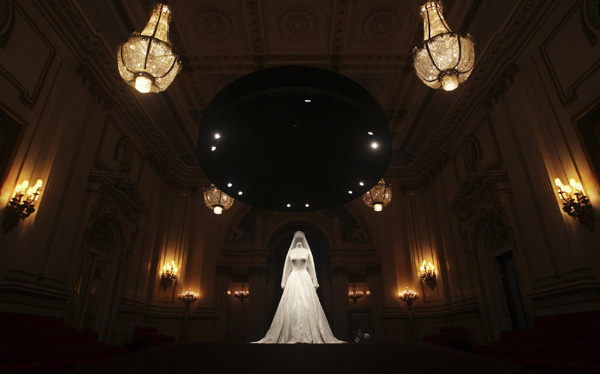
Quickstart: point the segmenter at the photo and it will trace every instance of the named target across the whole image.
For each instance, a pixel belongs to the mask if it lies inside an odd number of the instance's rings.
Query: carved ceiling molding
[[[600,31],[600,0],[584,0],[581,9],[581,26],[585,36],[590,46],[594,46],[598,41],[598,36],[597,32]],[[595,33],[593,29],[597,30]]]
[[[406,54],[365,54],[361,55],[353,54],[338,54],[325,53],[321,54],[265,54],[264,56],[271,62],[283,62],[291,60],[322,61],[329,61],[332,55],[339,56],[349,64],[355,62],[379,64],[385,63],[403,67],[408,65],[409,71],[412,71],[412,58]],[[247,54],[245,55],[197,55],[189,56],[189,61],[196,66],[207,66],[217,68],[224,63],[228,63],[234,66],[242,66],[247,63],[253,61],[256,55]]]
[[[483,104],[485,108],[491,109],[499,101],[499,97],[506,92],[512,83],[514,83],[514,79],[520,70],[518,65],[514,63],[507,63],[503,70],[493,83],[489,85],[487,92],[483,96]]]
[[[130,139],[124,136],[123,136],[118,140],[114,150],[112,159],[117,162],[118,166],[118,173],[123,174],[129,174],[131,168],[133,157],[133,145]]]
[[[244,244],[248,247],[255,247],[262,248],[265,243],[263,241],[265,231],[269,233],[276,231],[275,228],[280,220],[277,216],[281,217],[282,213],[249,206],[245,206],[238,211],[229,228],[227,235],[227,241],[231,244]],[[331,222],[331,230],[327,231],[333,233],[336,245],[341,247],[342,243],[351,244],[362,244],[369,243],[371,239],[366,229],[366,225],[360,216],[343,206],[339,206],[334,208],[316,212],[317,218],[308,221],[316,224],[317,221]],[[323,223],[317,225],[323,229]],[[265,230],[265,222],[267,223],[267,230]],[[269,219],[273,216],[276,219]]]
[[[483,104],[482,87],[487,87],[501,75],[509,59],[515,59],[526,45],[528,34],[527,29],[535,26],[538,20],[543,14],[543,8],[552,6],[549,2],[541,0],[525,0],[520,3],[519,7],[501,33],[497,34],[485,53],[476,64],[475,71],[463,89],[454,107],[441,125],[432,135],[422,151],[410,165],[400,166],[391,166],[386,175],[386,179],[397,184],[414,183],[423,182],[428,176],[430,165],[436,164],[438,159],[447,151],[448,145],[454,137],[462,131],[478,106]],[[432,95],[439,91],[433,91]]]
[[[186,165],[161,133],[143,111],[132,93],[125,89],[114,66],[113,52],[98,40],[88,24],[82,18],[76,5],[69,0],[56,0],[51,7],[42,2],[36,3],[43,13],[55,14],[64,21],[65,26],[58,30],[67,44],[80,61],[91,60],[90,67],[98,77],[103,77],[99,84],[107,91],[113,93],[116,109],[129,119],[154,159],[169,176],[170,180],[177,180],[182,185],[199,186],[205,181],[200,168]],[[531,26],[535,14],[548,3],[541,0],[523,0],[511,20],[500,35],[497,35],[485,55],[478,61],[475,72],[461,94],[461,98],[450,115],[430,139],[414,162],[409,165],[391,167],[388,174],[394,183],[411,183],[425,179],[430,172],[430,165],[434,164],[445,150],[445,143],[461,130],[477,101],[482,99],[479,87],[485,87],[494,71],[510,53],[514,54],[515,45],[522,47],[526,28]],[[325,68],[339,67],[343,72],[360,68],[369,71],[391,71],[398,72],[398,69],[409,69],[405,59],[402,63],[388,62],[380,64],[351,64],[345,56],[328,54],[326,60],[319,60],[313,65]],[[254,52],[263,53],[264,46],[262,23],[260,12],[260,2],[253,0],[246,0],[245,11],[248,19],[256,21],[257,28],[251,27],[249,36]],[[272,56],[257,55],[243,57],[242,65],[233,57],[230,64],[223,64],[213,61],[212,65],[221,65],[224,72],[235,71],[242,74],[256,68],[258,61],[268,67]],[[347,17],[348,1],[340,0],[335,3],[336,14],[335,19]],[[343,21],[341,26],[335,22],[332,38],[336,39],[336,32],[344,34],[347,27]],[[214,71],[209,67],[197,66],[198,71]],[[304,55],[293,61],[309,61]],[[416,80],[407,72],[403,71],[407,79]],[[210,57],[197,60],[197,61],[210,62]],[[263,56],[263,60],[256,60],[256,56]],[[191,91],[191,97],[195,96],[195,92]],[[340,16],[340,9],[345,13]],[[406,100],[406,95],[401,100]]]
[[[163,98],[181,133],[190,148],[191,152],[195,152],[196,146],[196,141],[191,138],[189,132],[185,126],[185,122],[183,120],[180,116],[176,108],[175,104],[168,93],[164,93]]]
[[[331,37],[331,44],[333,53],[340,53],[343,48],[343,44],[346,39],[348,20],[350,12],[349,13],[350,5],[351,1],[345,0],[335,0],[334,5],[334,10],[333,12],[334,16],[332,24]]]
[[[303,39],[312,35],[315,29],[315,19],[313,15],[306,11],[297,10],[288,12],[282,16],[279,22],[279,28],[282,34],[289,38],[296,39]]]
[[[406,108],[412,97],[411,92],[414,92],[414,87],[418,80],[414,72],[412,55],[408,54],[403,57],[402,67],[400,75],[392,92],[388,106],[391,108]]]
[[[363,30],[366,36],[371,39],[385,39],[391,36],[395,31],[395,26],[398,21],[398,17],[394,12],[385,10],[387,11],[379,11],[372,14],[366,18],[363,24]]]
[[[92,209],[90,216],[91,220],[109,211],[115,218],[123,219],[129,222],[137,223],[141,215],[145,214],[148,210],[147,206],[139,189],[136,183],[132,183],[127,176],[112,173],[98,172],[91,172],[88,178],[89,187],[87,192],[99,194],[98,201]]]
[[[87,64],[82,64],[76,69],[76,73],[81,76],[82,80],[81,83],[86,87],[88,92],[97,97],[99,103],[101,103],[104,110],[109,110],[114,107],[114,102],[111,95],[109,93],[102,85],[99,79],[94,74],[87,66]]]
[[[12,0],[0,0],[0,48],[5,48],[9,41],[13,31],[15,18],[14,5]]]
[[[249,33],[248,37],[254,53],[264,53],[265,44],[264,37],[263,22],[261,16],[262,12],[261,7],[261,1],[255,0],[244,0],[244,8],[246,11],[246,16]]]
[[[203,36],[208,39],[217,41],[225,39],[231,34],[232,28],[232,23],[226,15],[216,11],[209,12],[206,12],[199,15],[196,21],[196,30]]]
[[[132,92],[121,79],[114,65],[114,52],[100,42],[86,21],[82,19],[79,10],[73,2],[68,0],[57,0],[51,5],[41,1],[35,3],[44,15],[55,15],[61,20],[62,26],[57,29],[64,41],[78,60],[96,77],[96,84],[105,91],[111,93],[112,100],[115,104],[114,109],[120,111],[123,117],[128,119],[131,127],[135,130],[148,151],[154,155],[153,160],[169,175],[169,179],[191,187],[201,185],[207,181],[199,167],[185,165],[179,156],[174,151],[164,135],[154,124],[144,111]],[[49,18],[48,22],[55,25],[56,21]]]
[[[504,188],[502,183],[509,180],[507,173],[502,169],[497,171],[478,173],[474,173],[469,176],[467,181],[461,183],[455,196],[450,206],[450,211],[458,216],[462,220],[466,219],[475,215],[475,213],[483,203],[491,198],[495,198],[496,193]]]

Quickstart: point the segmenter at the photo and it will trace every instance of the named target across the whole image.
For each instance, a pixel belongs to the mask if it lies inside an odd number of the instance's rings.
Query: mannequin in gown
[[[334,337],[327,320],[315,290],[319,287],[316,276],[313,258],[310,248],[303,232],[299,231],[295,233],[287,254],[284,267],[281,286],[284,290],[272,323],[265,337],[255,343],[277,344],[310,343],[345,343]]]

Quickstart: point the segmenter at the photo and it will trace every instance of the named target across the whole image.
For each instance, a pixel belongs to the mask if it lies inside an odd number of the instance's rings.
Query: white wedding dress
[[[286,257],[283,273],[281,286],[284,290],[278,307],[271,325],[265,337],[254,343],[277,344],[310,343],[345,343],[334,337],[317,295],[316,290],[318,284],[315,272],[313,257],[303,232],[294,233],[294,238]]]

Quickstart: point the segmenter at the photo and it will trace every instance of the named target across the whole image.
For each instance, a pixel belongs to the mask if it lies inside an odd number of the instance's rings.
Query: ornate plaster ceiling
[[[510,26],[515,12],[531,13],[534,6],[540,6],[540,1],[511,0],[495,1],[469,0],[460,1],[448,0],[444,2],[446,19],[453,30],[473,35],[476,43],[476,65],[474,75],[454,92],[434,91],[423,85],[414,74],[411,54],[413,47],[422,42],[422,22],[418,13],[422,0],[212,0],[194,1],[172,0],[167,2],[173,9],[170,39],[183,60],[184,69],[164,93],[143,95],[132,93],[185,166],[194,170],[198,164],[195,154],[196,141],[204,110],[212,98],[229,83],[249,73],[265,67],[302,64],[333,70],[357,82],[369,91],[380,103],[387,115],[392,136],[393,157],[391,171],[409,169],[432,142],[450,114],[468,91],[471,98],[485,93],[478,70],[483,58],[493,50],[500,53],[494,45],[502,31]],[[103,44],[114,50],[132,31],[139,31],[144,27],[154,2],[147,0],[120,1],[116,0],[79,1],[76,9]],[[484,67],[488,71],[496,71],[495,63],[502,59],[489,57]],[[522,17],[516,27],[526,22],[526,17]],[[123,83],[122,90],[131,89]]]

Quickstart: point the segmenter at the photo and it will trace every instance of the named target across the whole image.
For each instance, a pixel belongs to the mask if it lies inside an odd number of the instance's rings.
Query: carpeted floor
[[[147,373],[282,373],[288,374],[349,373],[416,373],[420,374],[433,373],[439,374],[448,373],[520,373],[522,369],[519,365],[503,361],[499,361],[444,348],[421,344],[380,344],[376,343],[317,345],[308,344],[278,345],[196,343],[179,343],[151,349],[78,366],[75,371],[82,374]]]

